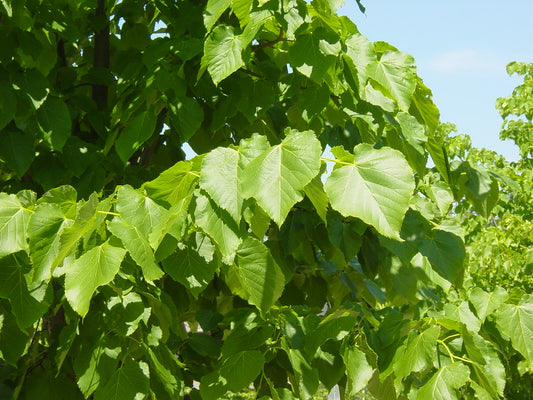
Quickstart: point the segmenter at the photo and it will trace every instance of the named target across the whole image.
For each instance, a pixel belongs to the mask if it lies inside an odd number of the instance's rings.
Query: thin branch
[[[293,42],[296,40],[283,37],[284,31],[283,27],[280,27],[280,31],[278,37],[274,40],[270,41],[266,41],[266,42],[251,46],[252,51],[255,51],[262,48],[268,47],[272,47],[276,44],[282,42]]]

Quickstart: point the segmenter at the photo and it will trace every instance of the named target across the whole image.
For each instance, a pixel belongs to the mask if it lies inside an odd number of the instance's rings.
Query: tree
[[[533,354],[529,339],[533,297],[473,292],[464,287],[466,249],[453,203],[489,216],[498,192],[498,179],[474,164],[449,165],[445,135],[429,90],[417,75],[413,58],[385,42],[370,43],[350,20],[335,13],[341,1],[265,0],[154,1],[59,1],[55,3],[1,1],[0,28],[6,44],[0,49],[2,97],[0,111],[0,230],[1,390],[15,398],[171,399],[185,397],[211,399],[252,386],[261,398],[311,398],[321,384],[330,390],[336,384],[347,398],[366,387],[379,398],[443,399],[503,396],[507,372],[500,358],[500,342],[484,334],[486,325],[499,334],[524,374],[532,372]],[[181,148],[186,142],[199,155],[187,161]],[[513,314],[510,325],[497,310]]]

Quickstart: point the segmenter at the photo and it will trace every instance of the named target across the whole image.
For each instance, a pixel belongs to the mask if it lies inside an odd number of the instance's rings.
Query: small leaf
[[[151,137],[154,132],[157,119],[155,113],[148,111],[143,111],[127,122],[127,126],[120,134],[115,143],[115,147],[118,155],[125,164],[133,154],[145,141]]]
[[[318,371],[310,365],[303,355],[300,350],[294,349],[288,349],[288,356],[295,373],[296,382],[292,383],[293,387],[295,386],[300,398],[306,400],[310,400],[319,388],[319,380]]]
[[[204,118],[204,113],[202,108],[195,99],[184,97],[168,104],[172,126],[178,133],[182,143],[186,142],[197,132],[201,125]]]
[[[325,185],[325,189],[330,199],[332,207],[345,216],[351,216],[359,218],[366,223],[373,226],[379,232],[388,237],[399,239],[399,234],[404,216],[408,208],[410,199],[415,186],[412,171],[402,154],[395,150],[385,147],[377,150],[368,144],[360,144],[354,148],[354,163],[349,165],[343,165],[332,172]]]
[[[280,226],[283,222],[293,205],[303,198],[302,190],[318,173],[320,169],[320,163],[321,145],[312,132],[292,132],[278,145],[269,149],[245,166],[242,181],[243,194],[245,198],[254,197],[263,210]]]
[[[85,253],[74,262],[67,270],[65,278],[65,296],[74,310],[83,317],[88,312],[90,301],[94,293],[97,288],[110,282],[119,270],[121,264],[126,252],[124,249],[110,245],[107,241],[101,245],[94,247]]]

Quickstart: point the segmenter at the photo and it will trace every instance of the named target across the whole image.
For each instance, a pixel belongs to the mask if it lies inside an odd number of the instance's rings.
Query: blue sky
[[[349,16],[358,26],[361,33],[373,41],[384,40],[415,57],[419,74],[427,86],[432,89],[435,101],[441,112],[441,121],[457,124],[458,132],[470,134],[474,146],[496,150],[510,160],[518,159],[518,148],[511,142],[500,142],[498,136],[502,121],[494,106],[496,98],[509,95],[520,80],[506,75],[505,66],[510,61],[533,61],[533,0],[510,0],[505,2],[500,0],[449,0],[445,1],[427,0],[362,0],[367,10],[365,15],[360,13],[354,0],[347,0],[338,13]]]

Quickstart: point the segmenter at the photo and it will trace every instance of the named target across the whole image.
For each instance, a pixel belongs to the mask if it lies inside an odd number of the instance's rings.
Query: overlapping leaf
[[[321,148],[320,144],[312,132],[292,132],[278,145],[271,148],[250,162],[243,171],[242,188],[244,197],[253,197],[267,214],[279,225],[283,223],[292,206],[303,198],[302,190],[319,173]]]
[[[345,216],[351,216],[359,218],[366,223],[373,226],[377,231],[386,236],[394,238],[398,238],[404,216],[407,210],[414,187],[414,181],[411,169],[402,154],[395,150],[385,147],[378,150],[367,144],[362,144],[355,147],[354,152],[354,163],[340,163],[343,165],[334,170],[326,182],[325,189],[329,197],[332,207]]]
[[[92,248],[76,260],[67,270],[65,280],[65,295],[74,310],[83,316],[88,312],[90,301],[94,293],[97,288],[110,282],[114,277],[119,269],[126,252],[124,249],[110,245],[107,241],[101,245]]]

